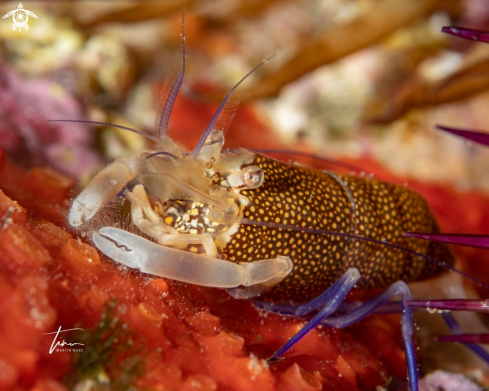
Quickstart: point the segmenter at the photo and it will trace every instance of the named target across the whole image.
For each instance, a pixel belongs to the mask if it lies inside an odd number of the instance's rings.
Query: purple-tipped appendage
[[[476,312],[489,313],[489,299],[448,299],[444,300],[413,300],[406,303],[412,307],[422,308],[445,311],[445,310],[452,311],[465,311]]]
[[[404,236],[441,242],[469,247],[472,247],[485,249],[489,249],[489,236],[485,235],[476,235],[470,234],[466,235],[462,234],[434,234],[424,233],[404,232],[403,234]]]
[[[479,131],[462,129],[454,128],[449,127],[440,125],[436,125],[436,128],[466,139],[467,140],[481,144],[489,147],[489,133]]]
[[[489,344],[489,334],[458,334],[460,335],[439,336],[435,337],[436,341],[445,342],[457,342],[467,344],[473,344],[478,343]]]
[[[445,33],[469,40],[482,42],[489,43],[489,32],[485,31],[482,31],[466,28],[451,26],[444,26],[441,31]]]

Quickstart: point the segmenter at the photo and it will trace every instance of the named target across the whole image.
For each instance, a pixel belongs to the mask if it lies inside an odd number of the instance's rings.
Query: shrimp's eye
[[[238,189],[255,189],[259,187],[263,184],[264,178],[264,174],[262,170],[258,167],[254,166],[248,166],[242,170],[235,172],[231,174],[227,177],[227,181],[233,188]]]
[[[242,170],[242,178],[244,183],[247,188],[255,189],[262,185],[264,180],[264,174],[262,170],[258,167],[254,166],[250,166]]]

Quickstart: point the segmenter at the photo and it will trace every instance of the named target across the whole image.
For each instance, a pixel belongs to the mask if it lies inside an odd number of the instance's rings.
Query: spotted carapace
[[[417,193],[408,187],[381,181],[368,176],[360,177],[316,170],[301,166],[281,162],[257,153],[251,165],[259,167],[266,174],[263,184],[255,189],[241,190],[241,194],[249,199],[249,204],[244,208],[243,216],[251,220],[351,234],[388,242],[452,265],[455,258],[445,244],[404,237],[402,232],[439,232],[438,226],[426,201]],[[271,258],[281,255],[289,257],[294,261],[294,269],[283,281],[266,294],[275,300],[307,301],[319,295],[350,268],[357,268],[362,276],[355,288],[361,289],[382,288],[399,280],[409,282],[430,278],[442,272],[443,268],[420,257],[397,249],[350,238],[296,231],[271,226],[247,225],[242,224],[220,251],[224,258],[238,263]]]

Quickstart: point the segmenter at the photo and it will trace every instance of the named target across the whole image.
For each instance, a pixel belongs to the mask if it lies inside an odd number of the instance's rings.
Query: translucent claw
[[[205,256],[160,245],[134,234],[116,228],[108,227],[100,229],[98,234],[93,234],[93,239],[98,249],[114,260],[131,268],[136,268],[146,273],[198,285],[222,288],[233,288],[241,285],[246,286],[254,285],[285,278],[292,271],[292,263],[290,259],[285,257],[279,257],[275,259],[261,260],[241,265],[224,260]]]
[[[111,240],[107,239],[107,238],[96,233],[92,234],[92,238],[95,244],[100,251],[112,259],[128,267],[140,269],[140,263],[137,255],[128,245],[124,244],[122,245],[113,241],[115,235],[106,234]],[[105,228],[99,230],[102,235]]]
[[[74,201],[69,214],[69,221],[72,226],[76,227],[81,225],[95,215],[99,209],[113,199],[125,185],[139,174],[146,163],[146,153],[141,153],[125,158],[118,159],[109,165],[93,178],[85,188],[77,197]]]
[[[76,227],[80,226],[86,221],[90,219],[96,212],[100,206],[99,204],[94,205],[94,207],[90,209],[86,208],[83,200],[77,199],[73,203],[72,207],[70,210],[68,219],[71,226]]]

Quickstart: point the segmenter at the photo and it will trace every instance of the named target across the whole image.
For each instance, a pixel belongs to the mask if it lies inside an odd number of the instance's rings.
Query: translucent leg
[[[412,300],[407,302],[407,305],[413,308],[413,311],[434,310],[462,311],[473,312],[478,312],[489,313],[489,299],[444,299],[440,300]],[[377,314],[400,313],[402,310],[402,301],[390,301],[377,308],[374,313]],[[341,304],[338,310],[341,313],[347,313],[360,306],[363,302],[355,301],[349,301]]]
[[[440,300],[414,300],[406,303],[412,307],[441,310],[458,311],[478,312],[482,312],[489,313],[489,299],[444,299]]]
[[[203,235],[195,234],[182,235],[180,234],[175,235],[167,234],[163,234],[157,239],[160,244],[165,246],[184,247],[188,245],[197,244],[203,245],[205,251],[207,256],[213,258],[217,258],[218,254],[217,248],[214,241],[211,237]]]
[[[131,201],[132,207],[134,203],[141,209],[140,216],[145,216],[151,223],[156,224],[161,224],[161,217],[156,214],[151,207],[148,197],[143,185],[137,184],[139,185],[134,186],[132,193],[129,190],[126,194],[127,198]],[[134,209],[133,212],[134,215]]]
[[[162,218],[153,211],[150,204],[145,190],[142,185],[136,185],[132,192],[127,190],[126,195],[127,199],[131,202],[131,214],[132,222],[142,231],[153,238],[157,239],[162,235],[168,233],[177,234],[177,231],[163,222]]]
[[[198,244],[203,245],[207,256],[212,258],[216,258],[218,254],[217,248],[212,237],[203,235],[195,234],[181,235],[174,229],[163,222],[162,218],[155,213],[151,207],[144,186],[140,185],[136,185],[132,192],[128,191],[125,196],[131,201],[131,208],[132,220],[136,226],[140,228],[144,233],[157,239],[160,244],[166,246],[172,246],[180,249],[192,244]]]

